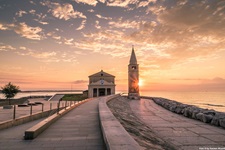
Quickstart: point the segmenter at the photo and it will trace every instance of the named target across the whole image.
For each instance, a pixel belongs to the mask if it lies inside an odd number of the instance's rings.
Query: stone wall
[[[182,115],[186,117],[202,121],[202,122],[207,123],[225,128],[225,113],[221,112],[218,112],[212,109],[206,109],[200,108],[196,106],[192,105],[182,104],[182,103],[167,99],[163,98],[143,97],[144,98],[150,99],[154,101],[157,104],[172,112]]]

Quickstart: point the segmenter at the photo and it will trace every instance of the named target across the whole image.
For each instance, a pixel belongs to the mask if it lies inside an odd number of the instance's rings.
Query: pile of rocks
[[[224,128],[225,128],[225,113],[221,112],[218,112],[212,109],[206,109],[200,108],[196,106],[184,104],[175,101],[162,98],[151,98],[155,103],[175,113],[180,114],[186,117],[202,121],[202,122],[209,123],[216,126],[220,126]]]

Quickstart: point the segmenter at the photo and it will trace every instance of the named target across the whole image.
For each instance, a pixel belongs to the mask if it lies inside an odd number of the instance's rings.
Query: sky
[[[116,91],[127,91],[128,65],[133,44],[140,69],[140,91],[225,91],[225,0],[114,0],[5,0],[0,0],[0,87],[10,82],[19,86],[21,90],[74,89],[86,90],[88,83],[88,76],[103,70],[106,72],[116,76]]]

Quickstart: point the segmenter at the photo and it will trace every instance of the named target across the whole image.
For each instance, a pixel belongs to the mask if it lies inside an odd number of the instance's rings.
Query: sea
[[[52,96],[56,94],[80,94],[83,92],[73,92],[75,91],[71,92],[66,91],[68,92],[63,91],[59,92],[61,91],[46,91],[48,92],[42,91],[29,91],[25,92],[20,92],[13,98],[15,99],[23,97],[38,96]],[[4,95],[1,93],[0,94],[0,99],[5,99]]]
[[[142,96],[159,97],[165,98],[176,101],[186,104],[193,105],[197,106],[201,108],[212,109],[217,110],[215,111],[225,112],[225,92],[178,92],[160,91],[141,91],[140,93]],[[82,92],[58,92],[60,91],[54,92],[55,91],[47,92],[38,92],[34,91],[36,92],[25,92],[19,93],[14,97],[17,98],[32,96],[52,96],[56,94],[63,94],[72,93],[77,94]],[[1,94],[0,94],[0,99],[3,99],[5,95]],[[121,92],[116,92],[119,93]]]
[[[144,91],[140,93],[142,96],[159,97],[165,98],[179,102],[186,104],[198,106],[198,107],[208,109],[213,109],[220,112],[225,112],[225,92],[185,92],[181,92],[155,91]]]

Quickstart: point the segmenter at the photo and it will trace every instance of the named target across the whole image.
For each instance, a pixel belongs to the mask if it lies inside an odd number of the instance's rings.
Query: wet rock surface
[[[141,146],[145,149],[164,150],[162,149],[168,150],[170,150],[177,149],[165,141],[161,139],[156,135],[152,129],[147,126],[139,119],[138,119],[132,111],[129,104],[129,100],[127,98],[123,97],[119,97],[111,100],[107,103],[108,107],[109,107],[113,114],[123,126],[126,130],[138,143]]]
[[[208,123],[217,126],[221,126],[219,127],[225,128],[225,113],[216,111],[211,109],[206,109],[200,108],[196,106],[184,104],[171,100],[163,98],[148,97],[144,97],[144,98],[151,99],[157,104],[163,107],[172,112],[183,115],[183,116],[201,121],[205,123]]]

